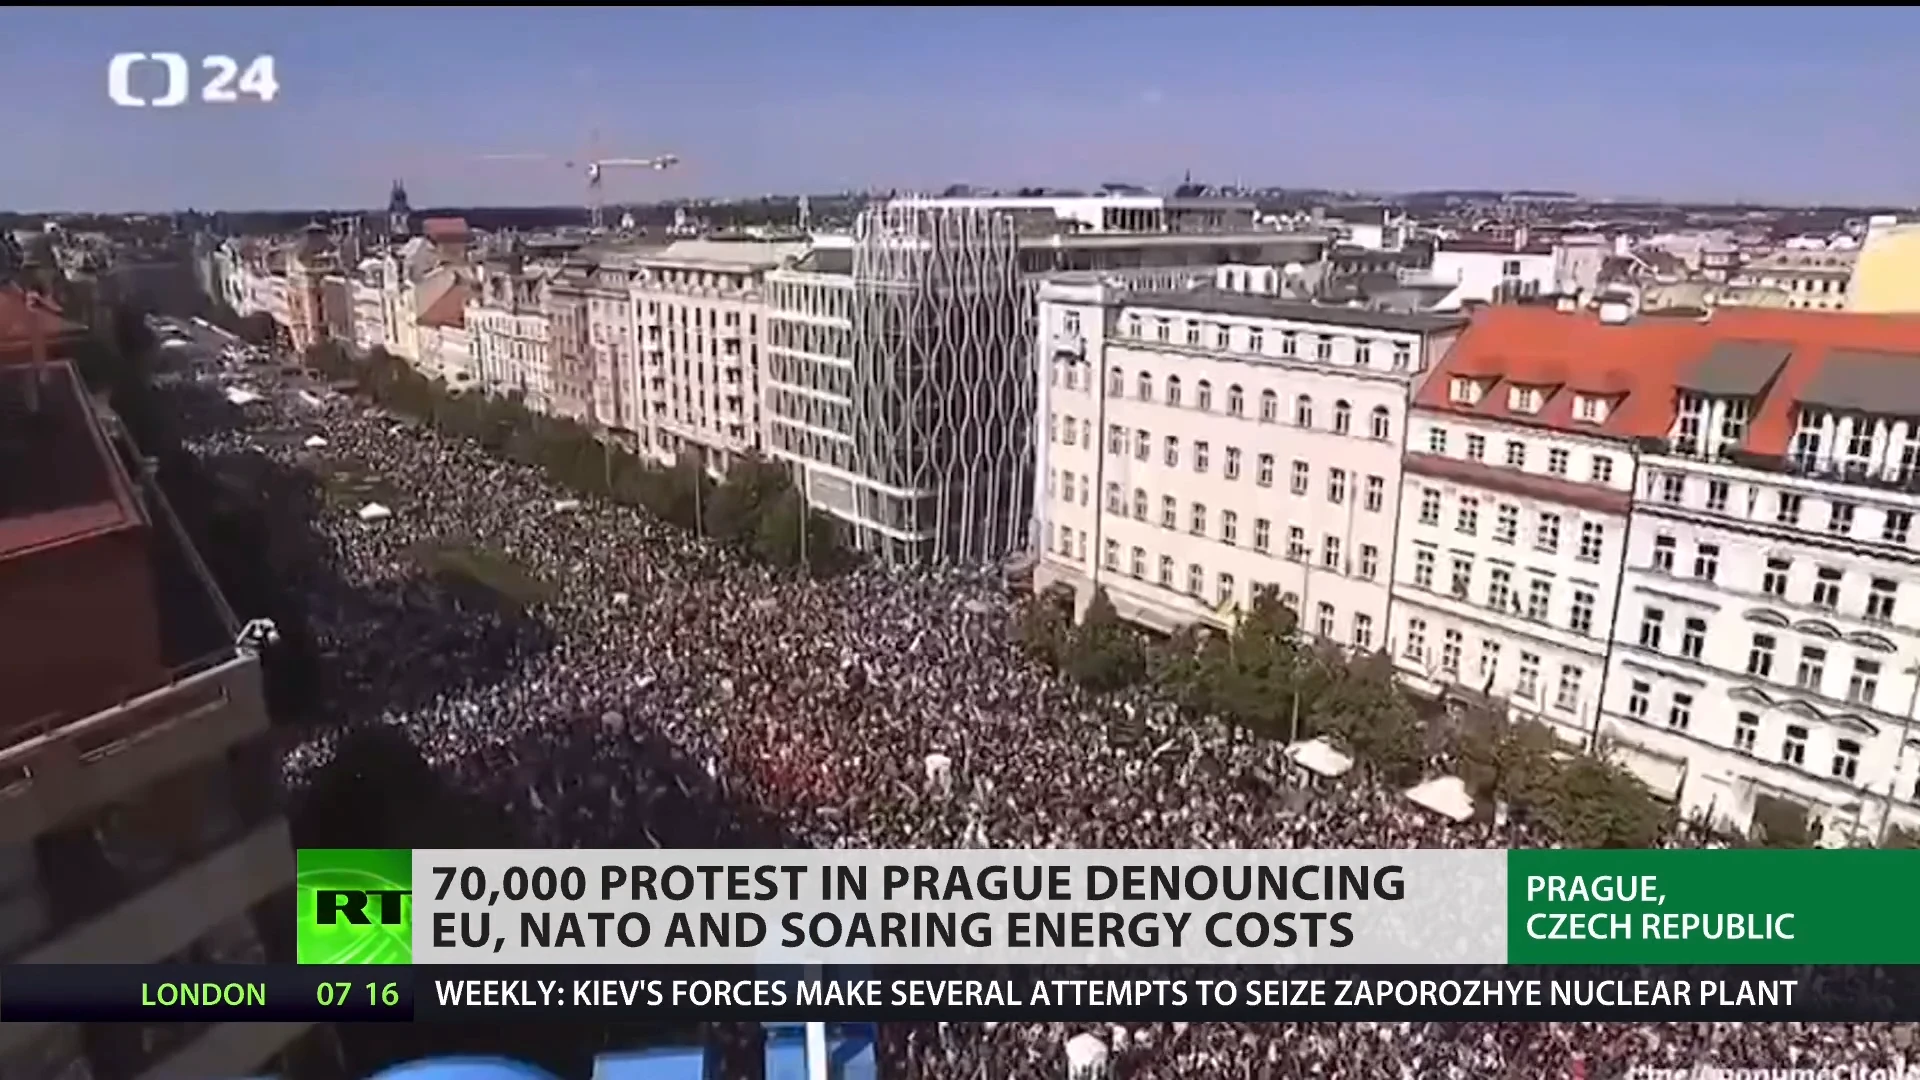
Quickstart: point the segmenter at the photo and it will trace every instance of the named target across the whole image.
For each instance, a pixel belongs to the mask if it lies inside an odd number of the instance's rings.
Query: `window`
[[[1155,336],[1156,340],[1163,343],[1171,342],[1171,322],[1166,318],[1156,319]]]
[[[1577,587],[1572,593],[1572,607],[1567,608],[1567,628],[1576,634],[1587,634],[1591,637],[1594,630],[1594,593]]]
[[[1296,426],[1309,428],[1313,426],[1313,403],[1311,397],[1303,394],[1296,398],[1294,410],[1294,422]]]
[[[1798,725],[1788,725],[1785,730],[1781,753],[1781,760],[1788,765],[1804,767],[1808,732],[1806,727]]]
[[[1425,655],[1425,643],[1426,623],[1424,619],[1414,618],[1408,621],[1404,654],[1409,658],[1423,662]]]
[[[1163,496],[1161,512],[1161,526],[1169,530],[1177,528],[1177,500],[1171,496]]]
[[[1224,474],[1227,479],[1232,480],[1239,478],[1241,468],[1241,451],[1237,448],[1229,447],[1226,451],[1224,467]]]
[[[1264,353],[1264,332],[1258,328],[1249,328],[1247,350],[1256,354]]]
[[[1177,467],[1180,459],[1179,439],[1174,436],[1166,436],[1163,440],[1163,463],[1169,467]]]
[[[1512,440],[1505,443],[1505,459],[1508,466],[1516,468],[1525,468],[1527,455],[1527,447],[1522,441]]]
[[[1471,405],[1477,404],[1481,396],[1481,387],[1478,381],[1464,377],[1454,377],[1449,383],[1449,394],[1450,400],[1456,403]]]
[[[1419,513],[1419,523],[1425,525],[1437,525],[1439,521],[1441,508],[1441,494],[1437,489],[1427,488],[1422,491]]]
[[[1147,520],[1149,502],[1147,494],[1144,489],[1136,488],[1133,493],[1133,516],[1135,520],[1143,521]]]
[[[1777,639],[1771,634],[1755,633],[1751,641],[1746,671],[1750,675],[1763,679],[1771,678],[1777,644]]]
[[[1185,325],[1185,342],[1188,346],[1197,347],[1201,345],[1201,327],[1199,323],[1194,321],[1188,321]]]
[[[1278,401],[1277,396],[1272,390],[1264,390],[1261,394],[1260,400],[1259,421],[1269,423],[1276,422],[1278,413]]]
[[[1136,579],[1142,578],[1145,573],[1145,548],[1136,546],[1131,548],[1130,557],[1130,576]]]
[[[1118,541],[1108,538],[1103,545],[1103,561],[1106,569],[1115,571],[1119,570],[1120,552]]]
[[[1838,605],[1842,572],[1839,568],[1821,567],[1818,571],[1811,598],[1813,606],[1831,611]]]
[[[1230,415],[1237,417],[1244,416],[1244,393],[1241,387],[1236,384],[1230,386],[1227,395],[1227,410]]]
[[[1806,645],[1801,648],[1800,658],[1796,672],[1796,687],[1818,693],[1822,685],[1827,654],[1825,649],[1817,646]]]
[[[1340,538],[1336,536],[1328,536],[1323,539],[1322,563],[1325,568],[1338,572],[1342,569],[1341,548]]]
[[[1109,372],[1108,387],[1109,394],[1116,397],[1124,396],[1124,372],[1118,367],[1112,367]]]
[[[1718,544],[1699,543],[1696,548],[1696,555],[1693,568],[1693,576],[1698,579],[1710,582],[1716,580],[1720,551]]]
[[[1478,675],[1483,685],[1490,685],[1497,676],[1501,654],[1501,642],[1489,638],[1481,640],[1479,671]]]
[[[1335,630],[1335,612],[1333,604],[1322,602],[1317,605],[1316,622],[1316,633],[1323,638],[1331,638]]]
[[[1370,431],[1371,437],[1377,440],[1386,441],[1391,438],[1391,419],[1389,410],[1383,406],[1379,406],[1372,409],[1370,421]]]
[[[1354,364],[1364,367],[1370,365],[1372,343],[1370,339],[1358,338],[1354,340]]]
[[[1257,457],[1257,464],[1256,481],[1259,486],[1266,487],[1272,486],[1274,470],[1274,455],[1262,453]]]
[[[1875,702],[1881,671],[1881,662],[1865,658],[1856,658],[1849,681],[1847,700],[1854,703],[1872,707]]]
[[[1639,643],[1641,647],[1657,651],[1661,648],[1664,619],[1664,612],[1657,608],[1647,607],[1644,611],[1639,633]]]
[[[1514,543],[1517,535],[1518,517],[1518,507],[1511,504],[1501,504],[1496,510],[1496,522],[1493,536],[1498,542],[1510,544]]]
[[[1422,548],[1415,552],[1414,581],[1417,587],[1424,589],[1432,589],[1436,559],[1435,553],[1429,549]]]
[[[1331,336],[1322,334],[1317,336],[1315,350],[1315,359],[1322,361],[1332,360],[1333,340]]]
[[[1214,326],[1214,347],[1218,350],[1226,350],[1230,348],[1231,342],[1231,334],[1229,328],[1224,326]]]
[[[1677,420],[1673,436],[1673,448],[1675,453],[1690,456],[1699,454],[1701,449],[1700,436],[1707,406],[1706,399],[1696,394],[1684,394],[1680,397]]]
[[[1217,606],[1223,606],[1233,600],[1235,595],[1235,578],[1230,573],[1220,573],[1217,578],[1215,602]]]
[[[1189,531],[1195,535],[1204,535],[1207,530],[1207,509],[1204,504],[1196,502],[1191,504],[1189,520]]]
[[[1074,501],[1075,491],[1076,474],[1065,471],[1062,475],[1062,497],[1063,501],[1070,504]]]
[[[1686,731],[1690,725],[1693,695],[1676,691],[1672,696],[1668,720],[1669,727],[1678,731]]]
[[[1629,716],[1639,720],[1645,720],[1650,708],[1651,685],[1646,681],[1636,680],[1631,683],[1626,709]]]
[[[1295,460],[1292,464],[1290,482],[1290,490],[1292,494],[1299,495],[1307,494],[1310,478],[1310,466],[1305,460]]]
[[[1190,564],[1188,568],[1187,581],[1187,593],[1197,598],[1203,594],[1205,579],[1204,569],[1198,564]]]
[[[1853,528],[1855,513],[1855,504],[1840,502],[1831,502],[1829,506],[1828,532],[1833,535],[1844,536],[1850,535]]]
[[[1867,621],[1881,623],[1890,623],[1893,618],[1898,584],[1892,579],[1884,578],[1872,578],[1864,614]]]
[[[1335,402],[1333,413],[1333,428],[1336,434],[1347,435],[1351,433],[1352,411],[1350,404],[1343,400]]]
[[[1830,773],[1834,778],[1849,781],[1855,780],[1858,772],[1861,749],[1860,743],[1851,739],[1837,739]]]
[[[1477,497],[1463,496],[1460,500],[1456,520],[1456,532],[1469,536],[1477,534],[1478,513],[1479,501]]]
[[[1265,518],[1256,518],[1253,537],[1253,545],[1256,550],[1264,553],[1270,551],[1271,541],[1271,522]]]
[[[1607,484],[1611,483],[1613,474],[1613,461],[1610,457],[1603,455],[1596,455],[1592,460],[1590,471],[1590,478],[1593,483]]]
[[[1518,610],[1512,587],[1512,575],[1509,569],[1502,567],[1496,567],[1490,570],[1488,599],[1489,607],[1498,612]]]
[[[1660,535],[1655,538],[1652,555],[1652,569],[1663,574],[1671,574],[1674,570],[1677,541],[1672,535]]]
[[[1220,536],[1222,541],[1229,545],[1237,544],[1237,513],[1230,510],[1222,510],[1220,517]]]
[[[1762,583],[1763,592],[1774,597],[1784,597],[1787,591],[1788,577],[1791,567],[1791,562],[1788,558],[1769,557],[1766,562]]]
[[[1542,512],[1538,518],[1535,536],[1535,546],[1537,550],[1548,553],[1557,553],[1560,540],[1561,526],[1561,518],[1559,514]]]
[[[1518,675],[1515,691],[1516,696],[1530,701],[1535,699],[1539,691],[1538,687],[1540,659],[1538,655],[1524,651],[1520,652]]]
[[[1750,417],[1750,404],[1748,400],[1736,398],[1725,400],[1721,424],[1720,438],[1725,448],[1736,448],[1744,441]]]
[[[1176,407],[1182,405],[1182,388],[1180,379],[1176,376],[1169,376],[1166,381],[1165,393],[1167,405]]]
[[[1663,502],[1669,505],[1679,505],[1683,502],[1684,490],[1684,478],[1678,473],[1663,473],[1658,475],[1658,498]]]
[[[1137,376],[1137,386],[1136,395],[1141,401],[1152,402],[1153,398],[1153,381],[1150,374],[1143,372]]]
[[[1468,596],[1472,575],[1473,561],[1471,557],[1455,554],[1451,560],[1450,592],[1455,596],[1463,599]]]
[[[1193,464],[1195,473],[1206,473],[1210,466],[1210,444],[1205,441],[1195,441],[1193,449]]]
[[[1121,485],[1110,481],[1106,487],[1106,508],[1108,512],[1117,514],[1123,512],[1123,499]]]
[[[1347,475],[1346,470],[1339,468],[1330,468],[1328,472],[1327,493],[1327,499],[1330,504],[1337,505],[1344,504],[1347,488]]]
[[[1196,408],[1202,411],[1210,411],[1213,397],[1211,383],[1203,379],[1198,381],[1196,391]]]
[[[1144,429],[1136,429],[1134,443],[1134,455],[1137,460],[1144,462],[1150,460],[1151,448],[1151,434]]]
[[[1370,615],[1363,613],[1355,613],[1352,626],[1352,646],[1358,650],[1370,650],[1373,642],[1373,623]]]
[[[1802,503],[1801,495],[1785,492],[1781,492],[1776,494],[1776,519],[1777,523],[1790,526],[1798,524]]]
[[[1158,583],[1161,587],[1170,589],[1174,587],[1175,564],[1173,557],[1164,555],[1159,558],[1158,565]]]
[[[1564,665],[1561,669],[1555,703],[1557,708],[1564,711],[1572,711],[1577,710],[1583,676],[1581,669],[1571,665]]]
[[[1530,581],[1526,609],[1526,617],[1536,621],[1546,621],[1550,607],[1552,586],[1550,580],[1535,577]]]
[[[1486,438],[1482,435],[1469,433],[1466,437],[1466,457],[1473,461],[1484,461],[1486,445]]]
[[[1570,464],[1570,451],[1560,448],[1554,448],[1549,450],[1548,463],[1548,471],[1551,475],[1563,477],[1567,475]]]
[[[1393,360],[1394,370],[1405,371],[1412,367],[1412,346],[1405,342],[1393,342]]]
[[[1461,633],[1454,629],[1447,629],[1443,634],[1443,642],[1439,665],[1441,673],[1449,678],[1457,680],[1459,674],[1463,639]]]
[[[1576,420],[1589,423],[1600,423],[1605,420],[1607,411],[1605,401],[1597,397],[1585,395],[1576,395],[1574,412]]]
[[[1365,484],[1363,507],[1367,512],[1378,512],[1382,510],[1384,503],[1384,478],[1377,476],[1367,476]]]
[[[1372,544],[1362,544],[1358,567],[1358,577],[1367,580],[1373,580],[1377,577],[1379,550],[1377,546]]]
[[[1077,432],[1077,421],[1071,415],[1063,418],[1064,437],[1063,443],[1069,446],[1073,445],[1078,441]]]
[[[1725,480],[1710,480],[1707,487],[1707,501],[1706,508],[1711,512],[1725,512],[1728,502],[1730,485]]]
[[[1444,454],[1448,451],[1449,439],[1449,434],[1447,430],[1437,426],[1429,429],[1429,452],[1436,454]]]
[[[1308,550],[1306,545],[1304,528],[1298,526],[1288,526],[1288,539],[1287,558],[1294,561],[1303,561],[1307,558]]]
[[[1707,628],[1706,619],[1699,617],[1688,617],[1684,622],[1681,643],[1681,655],[1686,659],[1699,660],[1703,654]]]
[[[1882,538],[1884,542],[1903,545],[1908,542],[1913,520],[1913,512],[1902,510],[1887,510],[1883,519]]]
[[[1740,753],[1754,754],[1759,732],[1759,716],[1751,712],[1740,712],[1736,718],[1736,728],[1734,734],[1734,749]]]

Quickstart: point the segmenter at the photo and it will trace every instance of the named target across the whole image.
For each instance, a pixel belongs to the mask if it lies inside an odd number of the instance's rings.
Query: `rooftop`
[[[1793,412],[1801,405],[1902,417],[1920,417],[1920,316],[1874,315],[1798,310],[1723,308],[1699,317],[1642,317],[1618,324],[1603,323],[1596,315],[1532,307],[1498,306],[1481,310],[1423,387],[1414,403],[1421,408],[1624,438],[1666,438],[1674,425],[1680,392],[1752,399],[1752,420],[1740,450],[1770,457],[1784,454],[1793,429]],[[1602,397],[1611,403],[1604,421],[1596,424],[1574,419],[1574,396]],[[1536,413],[1513,413],[1505,386],[1537,388],[1544,397]],[[1455,377],[1475,378],[1483,385],[1476,405],[1450,400]]]
[[[43,298],[30,303],[26,292],[17,285],[0,285],[0,363],[10,357],[16,361],[27,358],[37,329],[51,348],[60,339],[82,333],[84,329],[60,316],[58,306]]]
[[[130,481],[119,467],[93,416],[91,401],[70,364],[54,363],[36,370],[27,364],[0,368],[0,559],[144,523]]]
[[[472,289],[463,282],[456,282],[439,295],[417,319],[418,325],[446,328],[461,328],[465,326],[465,306],[474,295]]]
[[[1331,305],[1210,289],[1198,289],[1183,292],[1131,293],[1123,300],[1129,307],[1147,307],[1205,314],[1220,314],[1256,318],[1266,318],[1360,328],[1417,333],[1435,333],[1466,325],[1466,318],[1456,313],[1435,313],[1383,311],[1359,307]]]

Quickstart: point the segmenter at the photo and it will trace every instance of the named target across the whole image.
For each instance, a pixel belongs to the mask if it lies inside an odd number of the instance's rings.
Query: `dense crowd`
[[[342,396],[298,393],[274,370],[234,367],[217,378],[245,382],[264,396],[245,406],[197,406],[196,452],[257,455],[327,475],[334,495],[308,523],[323,543],[299,573],[324,661],[328,712],[339,724],[288,750],[287,774],[294,785],[327,762],[342,731],[369,724],[397,725],[455,783],[510,808],[531,842],[547,846],[1107,847],[1366,848],[1511,846],[1538,841],[1516,828],[1453,824],[1366,780],[1327,781],[1300,775],[1274,744],[1178,716],[1148,691],[1092,698],[1033,663],[1007,639],[1013,600],[993,576],[870,566],[824,580],[764,570],[620,504],[576,503],[537,472]],[[1905,1054],[1908,1030],[1892,1026],[1514,1024],[1158,1025],[1100,1031],[1115,1077],[1610,1077],[1627,1065],[1883,1063]],[[1065,1075],[1064,1042],[1082,1029],[1008,1024],[890,1026],[880,1041],[886,1075],[946,1080]],[[458,543],[507,557],[550,591],[524,611],[454,587],[422,571],[420,553]],[[365,522],[354,500],[382,501],[392,516]]]

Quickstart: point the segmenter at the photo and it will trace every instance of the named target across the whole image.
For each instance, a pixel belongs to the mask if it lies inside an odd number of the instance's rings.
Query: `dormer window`
[[[1610,413],[1610,404],[1605,398],[1588,395],[1576,395],[1574,401],[1574,419],[1579,422],[1597,424],[1601,424],[1605,422]]]
[[[1481,400],[1483,391],[1480,382],[1474,379],[1462,377],[1454,377],[1450,383],[1450,400],[1455,403],[1469,405],[1477,405]]]
[[[1534,414],[1540,411],[1543,401],[1543,395],[1537,387],[1515,386],[1510,388],[1508,404],[1509,411],[1520,414]]]

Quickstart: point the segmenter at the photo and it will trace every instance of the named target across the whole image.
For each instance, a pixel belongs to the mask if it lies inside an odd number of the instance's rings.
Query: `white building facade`
[[[1631,442],[1605,434],[1605,424],[1619,400],[1597,387],[1538,387],[1508,381],[1480,367],[1470,376],[1443,369],[1428,384],[1410,422],[1394,562],[1393,659],[1406,683],[1430,695],[1461,689],[1507,701],[1515,715],[1542,721],[1564,741],[1581,747],[1591,743],[1604,679],[1628,526],[1635,462]],[[1542,415],[1550,393],[1571,396],[1571,415],[1554,409],[1552,422]],[[1496,416],[1477,413],[1494,395],[1503,396]]]
[[[1381,649],[1386,641],[1396,505],[1411,384],[1450,344],[1462,323],[1453,318],[1362,311],[1215,292],[1135,293],[1097,283],[1050,281],[1041,287],[1035,508],[1039,587],[1065,583],[1083,604],[1102,587],[1124,617],[1167,632],[1200,619],[1223,625],[1261,589],[1270,589],[1299,613],[1305,631],[1359,649]]]

